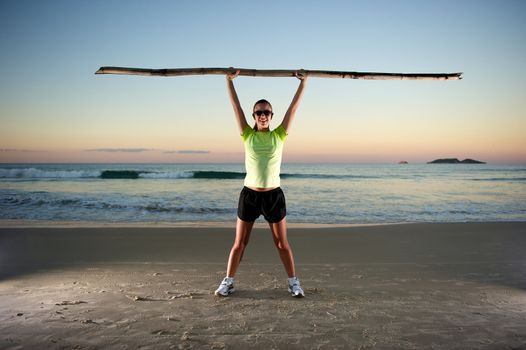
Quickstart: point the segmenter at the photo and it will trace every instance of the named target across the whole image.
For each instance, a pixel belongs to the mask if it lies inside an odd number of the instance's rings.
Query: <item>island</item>
[[[446,158],[442,159],[437,159],[430,162],[427,162],[427,164],[485,164],[487,163],[481,161],[470,159],[465,159],[461,161],[456,158]]]

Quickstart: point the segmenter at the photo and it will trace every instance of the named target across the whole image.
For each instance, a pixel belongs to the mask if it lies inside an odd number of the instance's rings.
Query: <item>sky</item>
[[[472,158],[495,164],[526,164],[526,1],[470,1],[257,1],[54,1],[0,0],[0,163],[48,162],[57,163],[136,163],[243,162],[244,151],[223,76],[153,77],[93,74],[101,66],[153,68],[232,67],[260,69],[309,69],[386,72],[464,72],[463,81],[377,81],[310,78],[284,148],[283,162],[393,163],[403,160],[419,164],[439,158]],[[261,97],[271,101],[275,114],[270,127],[277,128],[299,84],[296,78],[239,77],[233,82],[250,125],[252,104]]]

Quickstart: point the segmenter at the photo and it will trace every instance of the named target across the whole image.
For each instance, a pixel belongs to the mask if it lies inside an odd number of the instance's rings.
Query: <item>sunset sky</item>
[[[310,78],[285,146],[283,162],[338,162],[381,163],[406,160],[414,164],[447,157],[480,159],[489,163],[526,164],[526,1],[514,1],[157,1],[0,1],[0,162],[136,162],[159,163],[186,162],[243,162],[243,149],[223,76],[149,77],[93,74],[101,66],[157,68],[200,67],[233,67],[264,69],[314,69],[387,72],[465,72],[461,81],[375,81]],[[265,98],[272,102],[275,114],[271,129],[279,125],[299,82],[296,78],[259,78],[239,77],[234,82],[246,115],[252,125],[251,108],[256,99]]]

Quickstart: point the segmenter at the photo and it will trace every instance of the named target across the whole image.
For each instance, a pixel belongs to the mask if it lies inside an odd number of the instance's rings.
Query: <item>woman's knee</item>
[[[232,247],[232,250],[235,251],[240,251],[242,252],[245,248],[247,244],[243,241],[239,241],[241,242],[235,242]]]
[[[289,243],[286,241],[276,240],[275,242],[276,248],[280,251],[289,251],[290,249]]]

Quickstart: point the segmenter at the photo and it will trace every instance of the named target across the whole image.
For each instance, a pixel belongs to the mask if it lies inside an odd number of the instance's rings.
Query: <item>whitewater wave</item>
[[[43,170],[35,168],[16,168],[12,169],[0,169],[0,178],[22,178],[27,179],[50,178],[94,178],[100,176],[100,171],[80,170]]]
[[[137,179],[141,178],[164,179],[190,178],[194,176],[194,172],[182,171],[157,171],[159,172],[151,171],[123,170],[45,170],[34,168],[18,168],[14,169],[0,169],[0,178],[19,179],[78,179],[82,178],[119,179]]]
[[[469,180],[476,181],[480,181],[499,182],[507,182],[522,181],[526,181],[526,178],[522,177],[501,177],[497,178],[477,178],[471,179]]]
[[[148,201],[141,202],[127,201],[125,199],[115,200],[93,197],[71,196],[64,197],[45,191],[30,192],[6,191],[0,194],[0,208],[3,208],[0,218],[7,218],[19,209],[32,209],[33,212],[45,214],[51,210],[64,210],[65,208],[72,212],[78,209],[97,209],[101,210],[137,212],[144,211],[154,213],[186,213],[195,214],[212,213],[223,214],[233,212],[234,208],[186,205],[174,205],[170,202]]]

